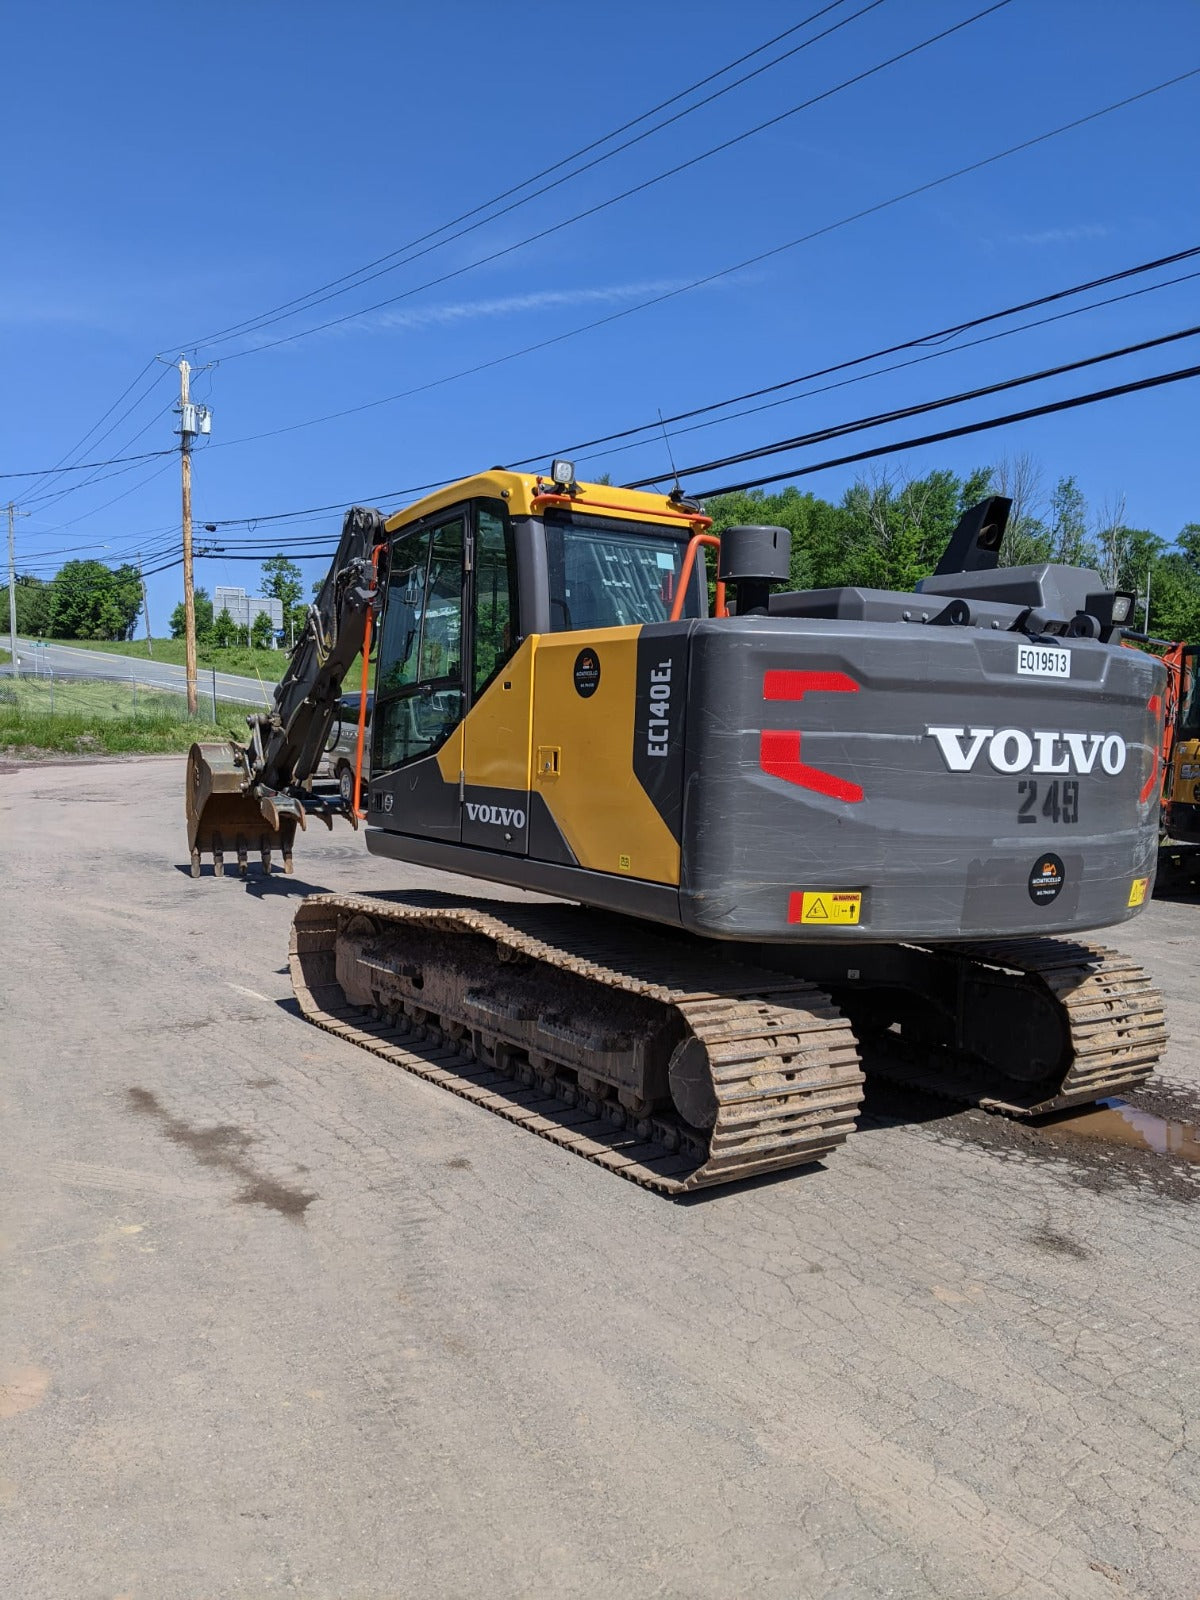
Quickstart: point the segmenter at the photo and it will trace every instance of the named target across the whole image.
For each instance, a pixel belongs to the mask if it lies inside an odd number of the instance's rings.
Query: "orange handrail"
[[[673,622],[680,620],[698,549],[701,545],[720,549],[720,540],[718,536],[702,533],[695,533],[690,540],[683,561],[669,619]],[[722,618],[728,615],[725,597],[725,583],[718,580],[715,587],[715,615]],[[710,525],[712,519],[705,519]]]
[[[536,491],[530,502],[535,511],[546,505],[569,507],[586,512],[592,510],[609,510],[629,514],[631,508],[627,505],[600,501],[587,497],[551,492]],[[686,521],[696,527],[711,527],[712,519],[699,512],[691,512],[664,508],[653,513],[655,520],[660,517]]]
[[[355,818],[366,818],[366,809],[360,809],[362,764],[365,733],[367,700],[369,677],[369,659],[372,631],[373,607],[369,604],[366,612],[362,656],[362,667],[353,796],[353,810]],[[373,598],[378,582],[378,567],[382,546],[375,546],[372,556],[373,575],[371,593]]]

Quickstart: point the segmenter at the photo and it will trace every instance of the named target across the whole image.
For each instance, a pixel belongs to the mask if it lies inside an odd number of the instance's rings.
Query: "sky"
[[[258,585],[257,554],[331,548],[350,503],[398,509],[421,487],[497,464],[572,454],[581,476],[625,482],[678,468],[689,491],[800,467],[843,452],[827,443],[721,472],[687,469],[778,439],[948,395],[1200,324],[1200,276],[1064,319],[883,374],[880,362],[778,394],[769,410],[713,415],[588,450],[582,443],[790,379],[1200,243],[1200,75],[882,209],[871,208],[1200,66],[1200,9],[1190,0],[1009,0],[983,17],[990,0],[703,0],[594,6],[453,0],[439,6],[214,0],[203,6],[15,2],[6,11],[5,163],[0,174],[0,474],[0,494],[17,502],[17,569],[48,576],[67,558],[144,556],[155,633],[181,596],[177,455],[36,478],[42,468],[173,449],[179,355],[193,362],[192,396],[212,407],[212,436],[194,454],[194,504],[200,585]],[[1126,522],[1170,538],[1199,515],[1198,379],[796,480],[835,501],[861,472],[966,471],[1026,452],[1045,483],[1072,473],[1094,509],[1124,501]],[[1200,363],[1194,337],[854,439],[863,448]],[[1200,257],[1050,308],[1054,311],[1199,273]],[[332,283],[344,292],[232,337],[214,338]],[[374,261],[374,278],[335,284]]]

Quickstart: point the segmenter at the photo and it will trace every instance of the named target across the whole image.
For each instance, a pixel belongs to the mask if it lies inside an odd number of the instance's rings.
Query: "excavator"
[[[863,1093],[863,1049],[881,1049],[905,1079],[926,1089],[1025,1119],[1130,1091],[1154,1069],[1166,1039],[1162,999],[1139,964],[1080,936],[1138,915],[1156,874],[1165,667],[1152,656],[1119,647],[1133,597],[1106,589],[1096,573],[1060,565],[998,566],[1009,502],[994,496],[965,512],[936,572],[907,593],[856,587],[792,591],[787,530],[751,525],[714,534],[701,506],[685,497],[577,482],[573,462],[557,460],[547,476],[497,469],[451,484],[393,515],[354,507],[269,712],[249,716],[249,739],[192,746],[186,780],[192,875],[279,851],[290,872],[296,833],[311,821],[364,823],[368,855],[489,882],[494,894],[386,890],[305,898],[292,926],[290,968],[302,1013],[323,1028],[649,1189],[673,1196],[819,1161],[852,1133]],[[313,782],[351,667],[360,658],[358,766],[350,800]]]
[[[1170,643],[1161,658],[1167,671],[1164,729],[1161,760],[1164,778],[1162,800],[1158,883],[1165,891],[1184,887],[1200,878],[1200,645]]]

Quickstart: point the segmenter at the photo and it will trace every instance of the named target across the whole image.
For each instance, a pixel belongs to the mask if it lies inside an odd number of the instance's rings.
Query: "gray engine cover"
[[[1164,669],[1149,655],[1084,638],[1044,641],[1070,654],[1069,678],[1021,675],[1017,649],[1038,643],[1021,634],[970,627],[901,627],[880,623],[765,616],[695,623],[691,627],[680,906],[681,921],[698,933],[732,939],[920,941],[1080,932],[1127,920],[1152,885],[1158,842],[1157,750],[1160,714],[1150,702],[1163,691]],[[821,927],[797,920],[797,896],[807,891],[862,892],[858,923]]]

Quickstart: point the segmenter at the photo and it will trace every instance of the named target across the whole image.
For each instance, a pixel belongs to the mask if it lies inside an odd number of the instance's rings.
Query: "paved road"
[[[1195,1600],[1200,1559],[1197,1399],[1200,1388],[1200,1167],[895,1096],[875,1100],[860,1132],[824,1168],[683,1204],[668,1203],[302,1023],[290,1002],[284,955],[295,895],[310,890],[435,884],[435,875],[373,861],[351,831],[309,830],[297,852],[298,880],[186,877],[180,762],[173,759],[0,771],[0,891],[4,897],[0,1187],[7,1281],[0,1293],[0,1592],[26,1600],[126,1596],[141,1600],[211,1600],[285,1592],[316,1600],[545,1597],[1015,1600]],[[1198,904],[1155,904],[1114,941],[1146,957],[1170,993],[1174,1032],[1165,1081],[1138,1102],[1197,1120]]]
[[[186,671],[182,666],[131,656],[79,648],[53,641],[43,643],[18,637],[17,643],[22,673],[48,670],[59,676],[115,678],[186,693]],[[255,678],[218,672],[216,676],[216,691],[219,699],[244,703],[263,704],[263,688]],[[274,679],[286,658],[280,653],[272,657],[272,674],[263,673],[268,696],[274,688]],[[210,694],[213,680],[211,669],[200,668],[198,686],[201,697]]]

